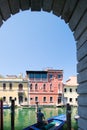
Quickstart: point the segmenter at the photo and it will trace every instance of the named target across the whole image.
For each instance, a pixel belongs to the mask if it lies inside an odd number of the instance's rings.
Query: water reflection
[[[15,130],[21,130],[26,127],[36,122],[36,114],[35,109],[27,109],[17,108],[19,109],[15,109]],[[62,113],[66,113],[66,109],[64,108],[43,108],[42,111],[44,114],[46,119],[52,116],[54,116]],[[11,114],[10,110],[4,110],[4,130],[10,130],[11,128],[11,124],[10,121],[11,123],[11,119],[10,116],[11,118]],[[74,116],[77,112],[77,108],[72,108],[72,121],[74,118]]]
[[[65,113],[65,108],[43,108],[42,110],[44,113],[46,118],[47,118],[58,115],[62,113]]]

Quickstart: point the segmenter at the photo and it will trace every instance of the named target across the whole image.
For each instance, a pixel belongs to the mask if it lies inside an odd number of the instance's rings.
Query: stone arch
[[[77,58],[78,62],[77,67],[77,73],[78,73],[77,77],[79,85],[78,88],[79,97],[78,98],[78,112],[81,118],[78,121],[79,130],[87,130],[87,93],[87,35],[86,37],[87,33],[87,0],[0,0],[0,25],[1,27],[4,22],[5,21],[13,15],[17,13],[21,10],[23,11],[24,10],[39,11],[43,10],[44,11],[51,12],[55,15],[61,18],[62,19],[64,19],[65,23],[69,25],[69,27],[73,33],[74,37],[76,41],[77,53]]]

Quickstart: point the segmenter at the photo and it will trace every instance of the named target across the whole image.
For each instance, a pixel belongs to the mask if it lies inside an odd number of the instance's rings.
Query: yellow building
[[[77,88],[78,85],[77,81],[77,77],[75,76],[73,76],[69,78],[64,85],[64,104],[69,103],[70,105],[77,106],[77,97],[78,99]]]
[[[19,105],[24,104],[28,105],[28,83],[26,79],[22,77],[24,76],[20,75],[18,77],[15,75],[8,75],[5,77],[4,77],[0,75],[0,98],[3,98],[3,103],[5,104],[9,104],[10,106],[11,102],[11,99],[15,99],[15,105]]]

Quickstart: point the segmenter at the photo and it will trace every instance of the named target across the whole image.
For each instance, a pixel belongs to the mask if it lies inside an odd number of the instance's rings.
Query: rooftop
[[[77,86],[78,85],[77,81],[77,77],[76,76],[73,76],[69,77],[70,78],[66,81],[65,85],[70,86]]]

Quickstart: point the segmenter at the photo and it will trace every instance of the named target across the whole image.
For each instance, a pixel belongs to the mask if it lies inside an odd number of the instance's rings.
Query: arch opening
[[[9,73],[15,74],[11,71],[17,72],[17,73],[21,72],[23,67],[23,72],[21,73],[25,73],[26,69],[31,69],[35,70],[42,69],[42,70],[50,67],[50,68],[59,69],[59,68],[64,70],[64,75],[67,75],[64,77],[64,81],[66,81],[70,75],[76,75],[76,65],[75,67],[76,59],[76,48],[74,39],[72,33],[69,29],[68,25],[67,25],[57,17],[54,15],[50,13],[43,12],[33,12],[33,15],[31,12],[27,11],[23,12],[21,12],[13,16],[12,19],[9,19],[0,30],[2,42],[1,44],[2,44],[1,52],[4,58],[2,59],[3,64],[5,64],[5,68],[9,68],[10,65],[10,69],[6,69],[8,70],[7,73],[11,72]],[[7,50],[7,55],[5,54],[3,54],[3,48],[6,53]],[[7,62],[8,61],[4,60],[5,58],[11,61],[7,63]],[[4,70],[4,74],[6,74],[6,73]],[[17,67],[18,69],[19,67],[19,72],[18,71]],[[5,34],[5,38],[4,40],[4,36]],[[67,48],[71,48],[71,52],[70,49]],[[4,47],[5,45],[5,49]],[[28,66],[27,64],[28,62]]]

